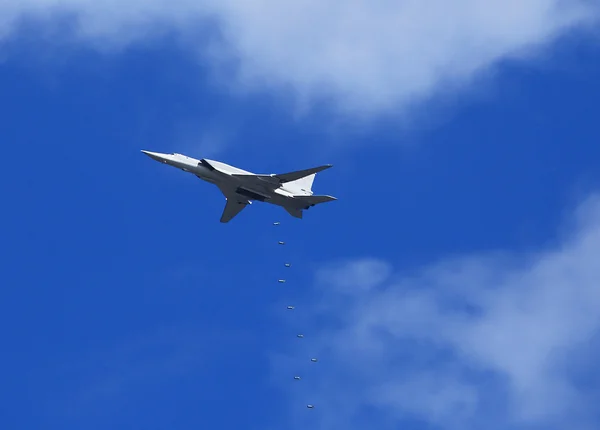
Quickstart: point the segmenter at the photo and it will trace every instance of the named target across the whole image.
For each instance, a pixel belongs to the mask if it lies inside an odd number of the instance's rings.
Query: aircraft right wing
[[[283,183],[292,182],[305,177],[315,174],[331,167],[333,167],[329,164],[303,170],[285,173],[265,175],[259,174],[233,174],[231,176],[240,177],[259,185],[269,185],[275,188],[279,187]]]
[[[273,175],[275,178],[279,179],[280,183],[292,182],[310,175],[315,174],[331,167],[331,164],[321,166],[293,172],[284,173]]]
[[[249,201],[244,201],[234,198],[228,198],[223,212],[220,221],[222,223],[227,223],[243,210],[249,203]]]

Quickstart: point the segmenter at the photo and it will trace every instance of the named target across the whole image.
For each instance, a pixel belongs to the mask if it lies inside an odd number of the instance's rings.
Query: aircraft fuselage
[[[278,174],[256,174],[218,161],[205,159],[197,159],[176,153],[166,154],[147,151],[141,151],[151,158],[164,164],[172,166],[192,174],[205,181],[216,185],[226,197],[227,202],[221,218],[222,223],[228,222],[253,201],[261,201],[283,207],[292,217],[303,218],[302,211],[318,204],[336,200],[335,197],[324,195],[313,195],[312,186],[316,173],[331,167],[331,165],[324,165],[303,170]]]
[[[182,154],[162,154],[143,151],[152,158],[160,162],[177,168],[192,174],[205,181],[216,185],[223,191],[234,193],[242,199],[261,201],[284,207],[288,206],[295,207],[300,206],[293,201],[295,193],[278,184],[261,181],[253,181],[257,183],[250,183],[245,179],[231,175],[257,175],[251,172],[220,162],[212,160],[208,163]],[[308,196],[313,194],[310,191],[300,193]]]

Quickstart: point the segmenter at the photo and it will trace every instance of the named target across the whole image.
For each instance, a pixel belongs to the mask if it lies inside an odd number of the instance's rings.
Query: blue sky
[[[99,3],[83,0],[10,0],[0,5],[0,99],[3,191],[0,320],[3,326],[0,422],[1,428],[88,429],[370,429],[451,430],[467,428],[592,430],[600,426],[598,385],[600,278],[600,145],[596,101],[600,99],[599,8],[592,2],[541,0],[527,3],[490,0],[484,9],[471,1],[409,3],[323,0],[291,5],[273,1],[243,5],[232,1],[133,0]],[[284,172],[332,162],[333,168],[317,175],[314,190],[340,199],[309,210],[303,220],[292,219],[279,207],[257,203],[226,225],[218,223],[225,201],[217,188],[144,157],[141,149],[217,159],[254,172]]]

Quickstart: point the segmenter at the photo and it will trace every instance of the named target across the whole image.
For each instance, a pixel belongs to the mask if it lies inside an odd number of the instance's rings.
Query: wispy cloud
[[[304,339],[312,350],[320,351],[320,360],[302,392],[303,399],[314,399],[320,428],[377,429],[395,428],[412,420],[433,425],[435,429],[451,430],[469,428],[502,429],[594,429],[600,424],[597,405],[600,398],[595,382],[600,375],[595,364],[600,356],[600,263],[600,198],[594,196],[577,210],[570,233],[561,238],[559,246],[525,255],[498,254],[483,256],[466,256],[430,265],[410,274],[395,273],[389,263],[370,259],[346,262],[324,269],[318,278],[323,300],[315,305],[318,327]]]
[[[214,127],[206,128],[201,125],[193,124],[188,122],[180,124],[175,133],[174,141],[171,145],[175,151],[181,152],[196,156],[200,158],[215,156],[226,150],[234,138],[235,133],[232,129],[218,128]]]
[[[158,36],[168,31],[176,31],[196,49],[201,45],[206,58],[214,62],[224,83],[235,83],[239,90],[285,89],[301,103],[309,104],[316,100],[330,100],[340,111],[367,114],[380,113],[389,109],[399,111],[441,92],[462,87],[485,70],[505,59],[525,59],[570,30],[586,28],[598,22],[600,7],[596,2],[581,0],[454,0],[403,0],[306,0],[299,2],[268,0],[245,2],[229,0],[6,0],[0,4],[0,37],[11,36],[22,18],[51,22],[66,14],[77,17],[72,31],[78,38],[103,49],[119,47]],[[212,27],[208,23],[217,24],[220,37],[207,46],[205,30]]]

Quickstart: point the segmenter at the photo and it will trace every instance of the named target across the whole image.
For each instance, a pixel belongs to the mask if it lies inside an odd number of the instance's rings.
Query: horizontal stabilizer
[[[295,197],[295,199],[301,202],[306,203],[306,207],[314,206],[314,205],[331,201],[336,200],[338,200],[336,198],[331,196],[325,195],[313,195],[311,196],[299,196]]]
[[[278,174],[274,175],[281,183],[292,182],[310,175],[315,174],[331,167],[331,164],[321,166],[307,169],[303,170],[286,173]]]

